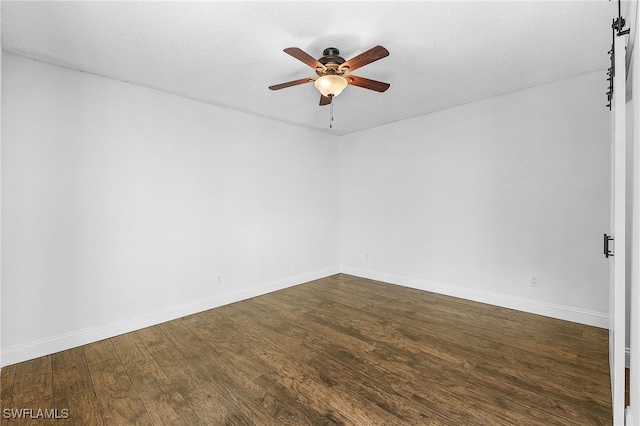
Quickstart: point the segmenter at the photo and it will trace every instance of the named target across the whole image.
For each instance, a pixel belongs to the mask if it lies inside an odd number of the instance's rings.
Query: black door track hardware
[[[608,236],[605,232],[604,237],[604,254],[606,258],[613,257],[614,253],[609,249],[609,242],[614,240],[613,236]]]

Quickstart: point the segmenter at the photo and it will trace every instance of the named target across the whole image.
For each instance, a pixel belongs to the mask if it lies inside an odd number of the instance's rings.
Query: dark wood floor
[[[337,275],[59,353],[2,368],[2,408],[59,409],[68,409],[68,419],[22,422],[2,418],[2,424],[149,425],[318,425],[339,424],[362,425],[588,425],[611,424],[611,412],[606,330],[581,325],[345,275]]]

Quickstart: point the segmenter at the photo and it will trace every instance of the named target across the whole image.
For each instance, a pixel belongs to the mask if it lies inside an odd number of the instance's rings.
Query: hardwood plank
[[[129,333],[112,338],[112,342],[119,357],[152,420],[155,425],[196,425],[201,423],[199,419],[178,391],[139,337],[137,333]]]
[[[110,339],[106,339],[104,340],[89,344],[83,346],[85,356],[87,365],[105,361],[106,360],[117,358],[117,354],[114,349],[112,343]]]
[[[132,363],[137,358],[150,353],[147,348],[135,332],[128,333],[117,336],[110,339],[116,353],[123,363]]]
[[[91,378],[86,363],[83,348],[79,347],[53,354],[51,356],[53,375],[53,393],[56,400],[78,392],[85,391],[91,387]]]
[[[211,314],[208,321],[203,316],[196,316],[181,321],[188,329],[196,335],[204,342],[208,342],[213,351],[217,354],[223,363],[233,369],[233,371],[238,370],[245,377],[250,380],[263,374],[269,370],[261,361],[258,357],[252,356],[243,346],[239,344],[235,336],[231,336],[221,330],[216,326],[217,321],[211,319]]]
[[[278,373],[270,372],[262,375],[254,379],[255,383],[265,389],[269,389],[272,394],[277,396],[278,401],[290,407],[297,407],[297,411],[301,413],[297,422],[289,423],[293,426],[303,424],[308,425],[345,425],[342,415],[333,412],[330,408],[324,410],[315,406],[308,401],[302,398],[300,394],[290,387],[284,386],[280,383]]]
[[[11,409],[11,401],[12,397],[14,380],[15,376],[15,372],[16,364],[8,366],[3,367],[0,373],[0,410]],[[4,426],[8,424],[8,420],[3,417],[5,416],[0,416],[0,426]]]
[[[122,364],[118,358],[112,358],[104,361],[89,365],[93,385],[105,425],[152,425],[151,420],[131,381]]]
[[[56,400],[54,404],[61,414],[63,409],[67,410],[68,417],[62,419],[58,419],[57,424],[67,426],[86,426],[91,425],[100,426],[104,425],[98,403],[95,393],[92,387],[76,393],[69,394],[62,398]]]
[[[3,367],[0,372],[0,407],[4,409],[5,408],[9,408],[12,398],[15,379],[16,364]]]
[[[28,407],[30,402],[35,400],[39,401],[53,399],[52,369],[51,362],[51,356],[49,355],[20,363],[16,365],[16,368],[11,406],[13,408]]]
[[[11,416],[6,422],[7,425],[14,426],[52,426],[56,425],[56,414],[52,397],[48,395],[47,397],[35,399],[28,402],[27,404],[10,407],[15,410],[22,410],[21,415],[15,416]]]
[[[251,335],[255,343],[251,346],[261,348],[260,355],[266,362],[281,372],[280,376],[271,378],[286,388],[290,389],[300,396],[307,404],[318,412],[332,416],[347,424],[401,424],[402,420],[394,416],[383,408],[375,404],[367,404],[366,409],[361,405],[353,403],[363,396],[358,395],[343,382],[332,380],[327,374],[327,369],[319,369],[310,367],[311,362],[317,354],[310,352],[308,347],[301,347],[298,339],[270,333],[265,325],[264,331],[259,328],[255,331],[247,330],[247,335]],[[245,314],[245,318],[242,324],[248,324],[252,319],[252,314]],[[261,327],[262,322],[255,322],[254,327]],[[294,355],[285,357],[284,353]],[[237,320],[238,314],[231,319]]]
[[[129,333],[112,338],[112,342],[117,353],[134,386],[138,392],[142,392],[169,382],[169,379],[142,342],[135,333]]]
[[[299,424],[300,413],[293,407],[284,406],[258,387],[250,378],[237,368],[238,364],[236,353],[236,361],[231,361],[226,357],[220,354],[216,345],[191,332],[184,322],[190,322],[199,321],[196,317],[186,318],[186,319],[165,324],[165,332],[170,334],[179,347],[186,345],[191,346],[190,357],[197,367],[206,366],[201,374],[215,382],[215,387],[226,396],[231,411],[242,411],[242,415],[252,424],[266,424],[273,422],[280,424]]]
[[[207,376],[204,376],[202,370],[196,367],[191,360],[184,355],[178,348],[173,346],[154,352],[153,356],[192,409],[204,424],[230,424],[231,420],[235,420],[239,424],[250,424],[247,418],[243,416],[234,415],[235,408],[230,409],[226,397]]]
[[[148,387],[139,394],[152,420],[154,425],[159,425],[176,426],[180,425],[189,426],[195,426],[203,424],[193,410],[188,404],[182,395],[169,380],[159,382],[154,386]]]
[[[135,333],[145,345],[147,347],[148,351],[152,353],[166,348],[172,346],[173,344],[162,332],[157,326],[152,327],[148,327],[137,331]]]
[[[239,399],[233,401],[237,405],[249,405],[252,412],[252,419],[259,423],[270,423],[298,425],[299,424],[320,424],[321,415],[307,407],[302,407],[290,399],[286,398],[279,392],[274,392],[260,384],[262,381],[258,379],[272,370],[265,367],[264,363],[258,361],[259,357],[243,346],[238,344],[223,347],[219,345],[221,339],[215,339],[217,352],[230,348],[230,352],[220,352],[220,366],[229,380],[229,386],[236,389]],[[201,318],[188,320],[188,328],[204,340],[210,340],[215,334],[215,326]],[[255,371],[262,371],[259,376],[255,376]],[[238,359],[244,359],[245,363],[238,363]]]

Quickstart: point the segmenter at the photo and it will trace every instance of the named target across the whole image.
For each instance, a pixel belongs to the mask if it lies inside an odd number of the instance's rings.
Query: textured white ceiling
[[[611,43],[611,19],[617,12],[615,1],[511,1],[275,2],[48,2],[2,1],[2,47],[4,51],[46,62],[148,87],[263,116],[337,134],[345,134],[595,70],[609,67],[608,51]],[[391,83],[390,89],[383,94],[351,86],[334,100],[334,129],[328,130],[329,107],[318,107],[319,95],[311,83],[276,91],[267,90],[270,85],[314,75],[314,70],[281,51],[287,47],[299,47],[317,59],[326,47],[337,47],[346,60],[378,44],[385,46],[391,55],[355,71],[355,75]],[[603,108],[607,83],[603,72]]]

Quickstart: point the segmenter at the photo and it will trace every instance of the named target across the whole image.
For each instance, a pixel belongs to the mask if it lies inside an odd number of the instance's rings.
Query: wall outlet
[[[366,253],[365,256],[365,260],[366,262],[370,262],[371,260],[371,255],[368,253]]]
[[[222,280],[222,275],[218,274],[215,278],[215,282],[216,286],[218,286],[222,284],[223,278]]]
[[[534,275],[536,274],[532,275],[531,274],[530,281],[530,286],[535,287],[539,287],[539,279],[538,275]]]

